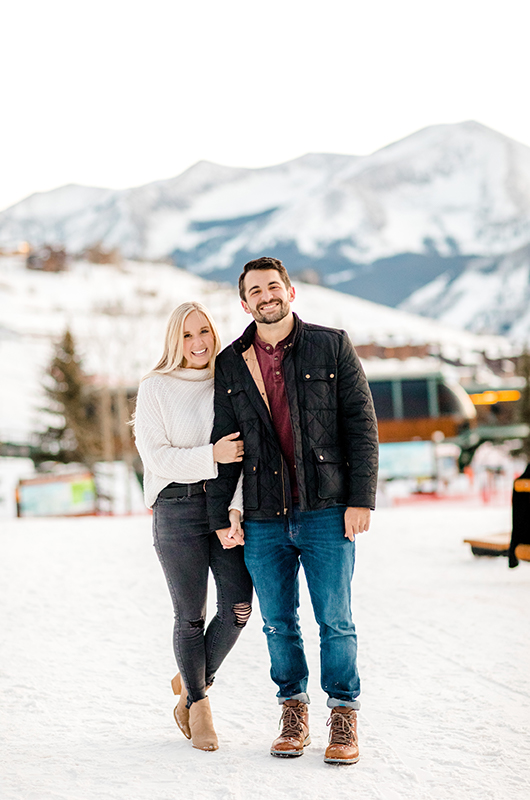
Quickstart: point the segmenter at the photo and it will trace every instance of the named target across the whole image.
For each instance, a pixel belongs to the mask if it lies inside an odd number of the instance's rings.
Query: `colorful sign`
[[[45,516],[78,516],[96,514],[96,490],[93,476],[89,473],[76,473],[63,475],[47,475],[20,481],[17,490],[17,500],[18,516],[24,517]]]
[[[380,444],[379,449],[380,464],[379,469],[379,477],[384,480],[400,478],[431,478],[436,475],[435,444],[430,441],[412,441],[410,442],[396,442]]]

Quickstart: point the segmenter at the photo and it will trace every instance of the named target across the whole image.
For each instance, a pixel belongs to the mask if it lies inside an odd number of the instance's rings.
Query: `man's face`
[[[246,313],[251,314],[256,322],[264,324],[270,324],[278,322],[285,318],[290,312],[290,303],[294,302],[295,292],[293,287],[287,288],[277,270],[272,269],[268,270],[251,270],[244,276],[245,300],[240,301]]]

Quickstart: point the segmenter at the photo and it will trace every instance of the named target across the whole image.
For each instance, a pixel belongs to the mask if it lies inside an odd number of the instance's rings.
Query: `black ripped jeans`
[[[176,660],[184,683],[188,692],[188,704],[202,699],[206,696],[205,689],[212,682],[219,667],[235,643],[250,613],[252,596],[252,582],[245,566],[242,545],[225,551],[216,534],[209,531],[206,510],[206,495],[202,493],[188,497],[168,499],[158,497],[153,508],[154,545],[165,574],[173,603],[175,616],[174,635],[174,648]],[[217,612],[205,630],[206,605],[209,567],[213,573],[217,590]]]

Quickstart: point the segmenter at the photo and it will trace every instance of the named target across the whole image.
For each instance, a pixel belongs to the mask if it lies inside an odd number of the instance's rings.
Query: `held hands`
[[[231,523],[231,527],[217,530],[216,533],[224,549],[231,549],[239,545],[244,545],[244,535],[240,523],[241,515],[238,509],[231,509],[228,514]]]
[[[345,532],[344,536],[351,541],[354,541],[355,535],[369,530],[371,511],[367,508],[347,507],[345,514]]]
[[[240,437],[240,432],[236,432],[221,438],[213,447],[213,457],[215,462],[225,464],[235,462],[241,462],[244,454],[244,446],[242,440],[233,441]]]

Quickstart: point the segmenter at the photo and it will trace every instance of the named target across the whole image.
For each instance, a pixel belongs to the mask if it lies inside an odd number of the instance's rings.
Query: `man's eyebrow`
[[[279,280],[272,280],[267,284],[267,288],[272,286],[281,285],[281,281]],[[248,291],[249,293],[256,289],[261,289],[261,285],[255,285],[250,287],[249,287]]]

